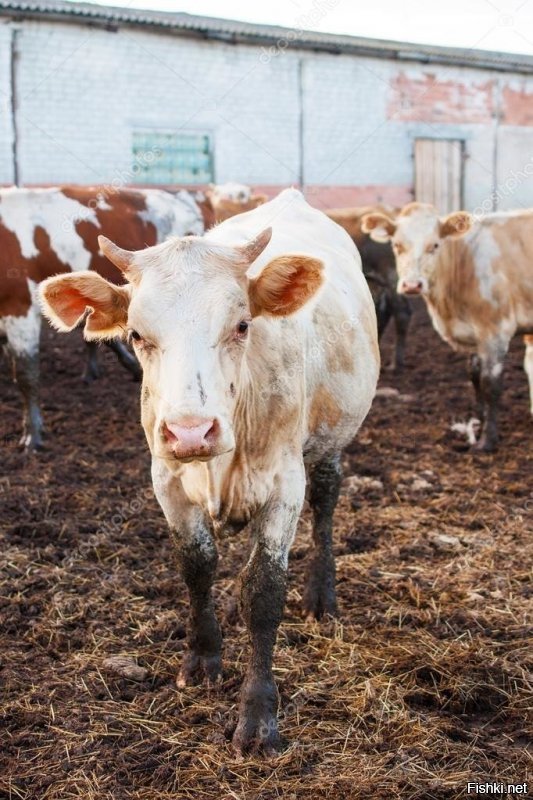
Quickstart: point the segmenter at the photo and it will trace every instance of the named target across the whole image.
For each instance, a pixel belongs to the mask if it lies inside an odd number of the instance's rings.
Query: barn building
[[[271,194],[288,185],[302,185],[311,201],[324,206],[358,205],[378,201],[397,205],[415,198],[436,202],[443,212],[461,206],[484,211],[533,205],[533,60],[532,56],[419,45],[305,31],[311,15],[291,29],[173,13],[136,10],[54,0],[0,1],[0,185],[46,185],[60,182],[159,185],[204,185],[210,182],[239,181]],[[314,0],[315,11],[325,13],[331,0]]]

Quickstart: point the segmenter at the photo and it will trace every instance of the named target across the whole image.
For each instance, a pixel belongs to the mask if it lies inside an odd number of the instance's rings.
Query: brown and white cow
[[[327,215],[346,230],[358,248],[362,261],[363,270],[373,296],[377,314],[378,334],[380,340],[391,318],[395,319],[396,341],[394,356],[390,366],[398,371],[403,369],[405,362],[406,337],[412,312],[411,305],[408,299],[397,291],[397,276],[395,258],[389,242],[376,242],[362,230],[362,218],[370,213],[384,213],[391,214],[391,210],[378,206],[331,209],[326,211]]]
[[[252,552],[242,575],[241,604],[250,639],[251,656],[241,695],[239,719],[233,741],[237,750],[277,748],[279,739],[276,715],[278,696],[272,673],[273,648],[283,611],[288,557],[304,498],[307,466],[310,478],[310,500],[314,516],[313,545],[303,606],[315,618],[336,609],[332,544],[332,518],[340,486],[340,451],[354,436],[370,408],[380,370],[374,307],[355,246],[345,232],[319,211],[310,207],[297,190],[286,190],[271,202],[219,225],[202,237],[176,238],[140,252],[127,252],[101,237],[101,249],[125,274],[129,284],[120,288],[93,274],[58,276],[40,286],[44,312],[58,329],[69,332],[85,318],[85,336],[91,341],[128,332],[143,367],[141,419],[151,453],[153,488],[175,539],[179,564],[190,594],[189,649],[181,669],[179,686],[206,677],[213,681],[221,672],[221,632],[215,616],[211,589],[218,559],[213,533],[224,526],[239,527],[251,522]]]
[[[234,216],[256,208],[268,201],[268,197],[264,194],[253,194],[251,188],[245,185],[236,183],[228,183],[219,185],[211,185],[205,192],[205,196],[212,207],[216,224]]]
[[[533,333],[533,210],[494,213],[477,220],[462,210],[441,218],[431,205],[411,202],[394,220],[383,214],[370,214],[363,219],[363,228],[378,241],[391,241],[396,258],[399,279],[398,289],[402,294],[423,294],[435,329],[453,348],[471,353],[471,375],[483,429],[475,449],[489,451],[495,447],[498,438],[497,409],[501,393],[503,364],[511,338],[517,333]],[[532,339],[528,337],[525,364],[533,394]]]
[[[200,208],[189,193],[183,192],[174,195],[158,190],[130,190],[107,187],[64,187],[44,189],[23,189],[13,188],[0,190],[0,340],[6,341],[8,351],[13,359],[16,379],[25,401],[23,442],[32,449],[42,444],[42,421],[38,402],[39,368],[40,310],[36,297],[36,287],[44,279],[61,272],[93,270],[115,283],[123,283],[123,275],[102,255],[97,240],[100,233],[110,236],[124,246],[138,248],[159,243],[169,236],[203,232],[204,224]],[[138,364],[122,343],[111,340],[109,344],[127,368],[140,377]],[[96,345],[91,342],[86,375],[88,379],[96,376]]]

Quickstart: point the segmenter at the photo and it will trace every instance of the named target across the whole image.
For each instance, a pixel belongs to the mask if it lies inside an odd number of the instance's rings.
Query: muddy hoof
[[[200,684],[205,680],[209,683],[215,683],[221,681],[222,677],[222,663],[220,655],[202,656],[191,652],[186,654],[179,674],[176,680],[176,685],[180,688]]]
[[[280,753],[283,747],[281,738],[279,734],[276,715],[262,716],[250,714],[240,719],[232,739],[232,746],[236,755],[241,758],[247,755],[261,755],[265,757],[273,757]]]
[[[384,366],[384,371],[395,374],[399,374],[403,372],[406,366],[402,363],[397,363],[393,361]]]
[[[277,754],[282,748],[282,742],[279,734],[277,718],[278,696],[277,689],[273,680],[258,678],[254,676],[246,679],[242,689],[238,723],[232,741],[233,748],[236,754],[241,757],[247,754],[269,756]]]
[[[336,593],[334,588],[322,585],[317,587],[309,584],[304,592],[303,601],[303,609],[306,619],[313,619],[318,620],[328,615],[333,617],[337,616],[337,612]]]
[[[92,383],[96,380],[100,379],[102,375],[101,369],[98,367],[92,366],[86,368],[82,375],[82,380],[86,385],[90,385]]]
[[[492,453],[497,449],[497,444],[495,441],[491,441],[482,438],[472,446],[471,449],[472,452],[477,454]]]
[[[23,453],[29,454],[41,452],[45,450],[45,446],[41,435],[23,435],[19,441],[19,448],[25,452]]]

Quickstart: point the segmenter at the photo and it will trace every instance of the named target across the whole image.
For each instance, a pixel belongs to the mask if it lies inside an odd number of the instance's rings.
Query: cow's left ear
[[[286,255],[274,259],[268,263],[257,278],[249,279],[249,293],[251,312],[254,317],[262,314],[274,316],[287,316],[297,311],[316,293],[323,281],[323,262],[318,259],[303,255]]]
[[[86,340],[106,339],[124,335],[126,328],[129,300],[129,286],[115,286],[92,271],[79,274],[62,275],[47,279],[39,287],[41,306],[44,314],[57,329],[63,332],[71,331],[80,323],[89,310],[84,328],[84,336]]]
[[[386,243],[392,238],[396,231],[397,227],[395,222],[386,214],[376,212],[363,215],[361,221],[361,227],[363,232],[369,235],[372,240],[381,243]]]
[[[469,231],[473,224],[473,218],[467,211],[458,211],[450,214],[446,217],[440,220],[439,227],[439,232],[442,239],[448,236],[457,237],[461,236]]]

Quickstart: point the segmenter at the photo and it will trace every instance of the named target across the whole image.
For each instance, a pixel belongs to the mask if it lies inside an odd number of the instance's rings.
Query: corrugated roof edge
[[[482,50],[445,47],[315,32],[307,30],[221,19],[182,13],[142,10],[63,0],[39,0],[31,1],[0,0],[0,16],[10,16],[16,18],[43,18],[74,22],[84,22],[105,27],[124,25],[164,30],[171,33],[226,41],[232,43],[263,44],[269,46],[279,46],[280,42],[289,49],[303,49],[419,62],[452,65],[526,74],[533,74],[533,56]]]

